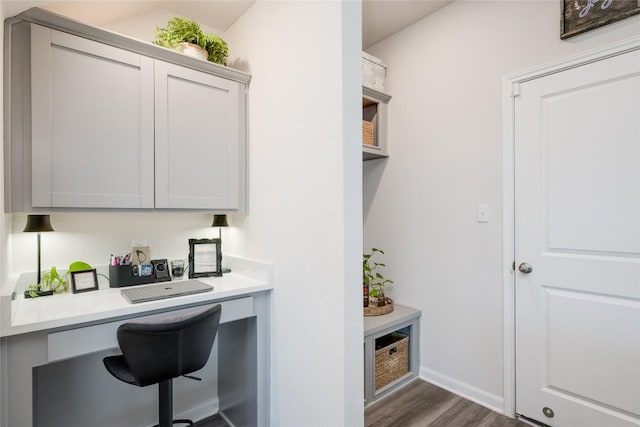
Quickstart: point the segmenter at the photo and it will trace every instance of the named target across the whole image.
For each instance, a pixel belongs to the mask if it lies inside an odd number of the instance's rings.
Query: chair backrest
[[[117,337],[123,355],[136,381],[136,385],[143,386],[157,383],[199,370],[205,365],[209,357],[219,325],[222,306],[218,304],[210,308],[186,315],[160,319],[156,321],[123,324],[118,328]]]

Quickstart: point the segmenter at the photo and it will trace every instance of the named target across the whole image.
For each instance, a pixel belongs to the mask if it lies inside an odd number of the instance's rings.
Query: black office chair
[[[217,305],[187,315],[164,318],[157,321],[122,324],[117,331],[118,343],[123,354],[118,356],[110,356],[103,359],[106,368],[115,377],[124,382],[142,387],[159,383],[159,427],[168,427],[175,423],[186,423],[193,426],[192,420],[173,420],[173,396],[172,379],[181,376],[199,380],[198,378],[187,375],[204,367],[209,357],[220,322],[221,306]]]

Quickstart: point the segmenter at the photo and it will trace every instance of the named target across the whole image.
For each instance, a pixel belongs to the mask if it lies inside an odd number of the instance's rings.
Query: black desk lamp
[[[36,284],[40,284],[41,280],[41,241],[40,232],[50,232],[54,231],[54,230],[50,222],[50,217],[47,213],[47,215],[28,215],[27,222],[23,232],[37,232],[37,280]]]
[[[224,227],[228,227],[228,224],[226,214],[214,214],[212,223],[211,227],[218,227],[220,244],[220,260],[222,264],[221,236],[221,228]],[[223,267],[222,272],[225,273],[229,272],[232,270],[224,268]]]
[[[226,214],[214,214],[212,223],[211,227],[218,227],[219,233],[219,238],[221,241],[221,227],[228,227],[228,224]]]

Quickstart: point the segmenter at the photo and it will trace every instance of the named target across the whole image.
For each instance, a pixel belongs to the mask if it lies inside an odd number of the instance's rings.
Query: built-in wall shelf
[[[395,305],[395,309],[391,313],[379,316],[364,316],[364,356],[365,378],[364,391],[365,405],[371,404],[378,399],[417,378],[420,364],[419,357],[419,322],[422,311],[401,305]],[[408,358],[406,372],[384,385],[376,384],[376,365],[380,366],[376,359],[376,347],[380,342],[384,342],[386,337],[392,334],[399,334],[407,337],[408,349],[403,356]],[[389,352],[396,352],[396,348],[391,348]]]
[[[367,160],[388,157],[387,140],[387,107],[391,96],[382,92],[363,86],[362,102],[363,138],[362,151],[363,149],[363,160]]]

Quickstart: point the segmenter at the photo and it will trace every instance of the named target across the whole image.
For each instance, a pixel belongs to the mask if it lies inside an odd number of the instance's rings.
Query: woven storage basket
[[[362,143],[366,145],[375,145],[374,142],[374,126],[373,122],[362,120]]]
[[[375,364],[375,390],[378,390],[390,383],[400,378],[409,372],[408,342],[409,338],[408,336],[397,332],[393,332],[380,338],[376,339]]]

